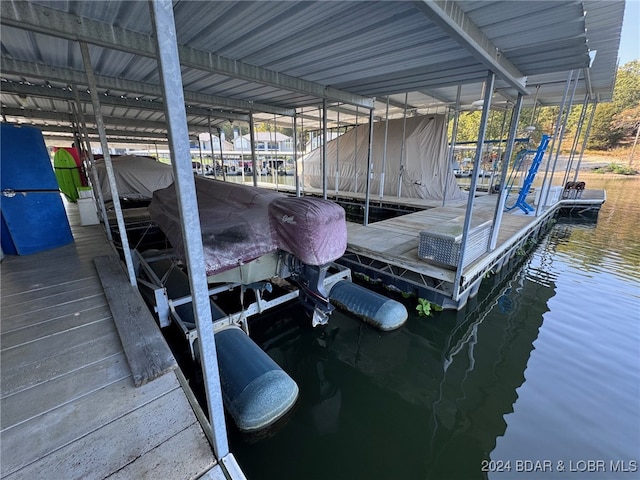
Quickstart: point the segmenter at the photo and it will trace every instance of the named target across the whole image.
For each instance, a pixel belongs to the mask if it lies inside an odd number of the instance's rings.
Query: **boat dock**
[[[454,287],[457,268],[424,260],[419,257],[420,232],[436,229],[451,223],[461,225],[464,219],[466,202],[458,202],[443,206],[428,208],[420,211],[365,225],[348,223],[348,247],[342,263],[350,267],[354,275],[375,282],[380,282],[387,287],[405,293],[413,294],[447,308],[461,309],[470,297],[475,295],[485,275],[498,273],[515,255],[521,254],[528,245],[529,239],[536,241],[553,225],[551,221],[559,211],[567,209],[582,212],[587,210],[597,211],[605,201],[605,192],[601,190],[587,190],[580,199],[564,199],[545,209],[537,216],[533,214],[525,215],[520,211],[504,212],[495,248],[485,251],[463,267],[460,277],[460,286],[456,294]],[[483,224],[487,225],[487,236],[491,230],[491,223],[498,199],[498,195],[479,195],[475,199],[471,226]]]
[[[460,289],[454,290],[457,268],[423,260],[418,256],[421,231],[436,230],[447,224],[463,224],[467,200],[449,201],[443,207],[441,201],[391,197],[375,198],[370,199],[370,206],[414,212],[363,225],[352,221],[348,222],[348,237],[347,252],[339,262],[351,269],[354,276],[372,283],[380,283],[389,289],[405,294],[415,295],[445,308],[458,309],[463,308],[468,299],[476,294],[482,280],[486,275],[497,273],[514,258],[544,235],[553,224],[552,220],[561,210],[575,213],[598,212],[606,198],[605,190],[583,190],[578,198],[564,198],[540,211],[539,215],[525,214],[518,208],[503,214],[495,249],[485,251],[472,261],[464,266],[460,279]],[[492,221],[499,196],[477,191],[473,206],[472,227]],[[364,210],[365,194],[342,192],[328,192],[328,198],[341,202],[360,204]],[[305,188],[305,194],[322,196],[322,192],[313,188]],[[526,199],[529,205],[535,205],[535,188]],[[291,193],[291,187],[279,186],[280,190]],[[275,186],[261,182],[262,187]],[[487,225],[488,235],[492,226]]]
[[[181,371],[174,370],[136,388],[107,299],[93,261],[95,256],[115,255],[101,226],[80,226],[77,204],[66,204],[75,242],[55,249],[26,256],[8,256],[3,259],[1,273],[2,290],[1,353],[2,390],[1,395],[1,478],[6,479],[33,479],[224,478],[205,433],[180,381]]]

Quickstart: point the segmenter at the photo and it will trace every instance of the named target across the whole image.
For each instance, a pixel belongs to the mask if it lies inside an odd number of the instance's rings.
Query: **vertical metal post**
[[[303,153],[306,154],[306,137],[304,131],[304,109],[302,109],[300,113],[301,113],[301,132],[303,149]],[[304,178],[305,174],[304,165],[304,154],[300,161],[301,163],[301,174],[302,180],[301,189],[301,193],[304,194]]]
[[[453,292],[453,299],[457,301],[460,291],[460,284],[463,272],[465,253],[468,235],[471,223],[479,170],[487,125],[487,121],[490,111],[495,75],[495,74],[489,70],[485,84],[483,108],[479,130],[473,169],[472,174],[468,200],[465,215],[459,257],[455,276]]]
[[[458,85],[456,99],[454,118],[454,121],[452,129],[451,143],[449,152],[447,160],[447,174],[445,177],[445,182],[442,202],[442,206],[446,205],[447,190],[448,184],[448,174],[450,173],[455,149],[458,127],[459,116],[460,110],[460,105],[461,93],[462,85]]]
[[[339,189],[340,174],[339,165],[339,154],[340,148],[339,150],[340,132],[340,113],[338,110],[337,115],[337,125],[336,148],[336,159],[335,182],[335,194],[338,195]]]
[[[79,42],[90,91],[91,98],[100,139],[107,174],[112,194],[112,199],[113,203],[121,239],[123,252],[131,286],[136,286],[137,282],[134,270],[127,233],[118,193],[117,186],[110,155],[105,130],[105,125],[101,111],[95,78],[87,44],[83,42]]]
[[[157,47],[158,65],[164,96],[167,122],[169,127],[169,140],[173,154],[173,166],[179,206],[182,222],[182,230],[198,337],[209,418],[213,435],[213,448],[218,459],[222,460],[229,452],[216,351],[209,300],[201,232],[196,197],[194,178],[192,173],[181,72],[176,41],[176,33],[171,0],[150,0],[150,9]]]
[[[397,197],[400,198],[402,189],[402,182],[404,170],[404,160],[405,146],[406,124],[407,117],[408,95],[408,91],[405,95],[403,122],[402,141],[401,146],[400,163],[398,176]]]
[[[328,180],[327,155],[327,134],[328,136],[327,127],[327,99],[323,97],[322,110],[322,130],[323,134],[322,143],[322,179],[323,199],[327,199],[327,184]]]
[[[520,114],[523,101],[523,95],[519,93],[516,102],[512,111],[512,115],[507,143],[504,154],[501,173],[499,197],[494,214],[494,221],[491,233],[489,248],[490,251],[494,250],[496,246],[502,217],[507,196],[509,192],[506,187],[505,182],[507,175],[515,141]]]
[[[586,111],[588,103],[589,97],[588,92],[585,96],[579,118],[576,128],[572,145],[569,158],[565,169],[565,173],[561,185],[564,186],[568,180],[568,177],[572,168],[573,162],[578,144],[580,135],[584,124],[584,120],[586,116]]]
[[[566,111],[562,125],[560,136],[555,154],[554,162],[551,171],[551,175],[548,186],[545,191],[541,192],[540,201],[537,207],[538,209],[536,213],[540,212],[547,202],[553,184],[553,180],[562,144],[566,130],[566,126],[568,121],[573,104],[573,101],[579,80],[580,72],[578,71],[575,76],[574,85],[568,102],[567,103]],[[544,200],[542,197],[544,192]],[[543,184],[543,191],[544,189],[544,182]]]
[[[359,110],[357,105],[356,108],[356,116],[354,136],[355,136],[354,162],[354,192],[358,192],[358,178],[357,167],[358,145],[358,132]]]
[[[196,136],[198,143],[199,156],[201,172],[204,176],[205,170],[203,156],[202,151],[202,147],[199,132]],[[197,168],[196,171],[197,173]]]
[[[369,216],[370,192],[370,187],[372,172],[372,160],[373,138],[373,133],[374,127],[373,122],[374,110],[372,107],[369,112],[369,137],[368,141],[367,164],[366,184],[365,191],[365,203],[364,222],[364,226],[368,226]]]
[[[574,182],[577,181],[579,171],[581,163],[586,146],[589,137],[592,124],[595,114],[597,105],[597,101],[593,101],[592,108],[590,115],[589,121],[585,133],[582,144],[580,156],[576,166],[575,174],[573,180]]]
[[[249,113],[249,123],[250,143],[252,163],[253,186],[257,186],[258,181],[257,178],[257,162],[255,146],[255,129],[253,117],[253,113]]]
[[[541,188],[544,188],[551,163],[551,158],[553,154],[557,138],[558,138],[561,126],[564,110],[574,72],[572,69],[568,75],[565,89],[562,100],[557,117],[551,146],[547,153],[548,155],[547,162]],[[537,216],[540,212],[543,199],[541,197],[536,208],[535,215]]]
[[[70,120],[73,137],[72,147],[73,147],[79,150],[81,145],[79,135],[80,129],[77,117],[71,101],[67,99],[67,106],[70,111]]]
[[[218,130],[218,136],[220,149],[221,161],[222,171],[223,181],[227,182],[226,181],[226,174],[223,154],[221,129],[219,127]],[[212,145],[212,153],[213,151],[213,143]],[[213,157],[213,152],[212,155]]]
[[[95,160],[93,155],[90,141],[84,115],[80,101],[78,88],[77,85],[73,85],[75,100],[77,107],[77,113],[81,126],[83,136],[85,140],[87,155],[89,156],[88,161],[91,172],[91,178],[97,198],[107,238],[110,242],[113,241],[110,227],[100,183],[95,166]]]
[[[210,147],[211,152],[212,166],[213,167],[214,179],[218,180],[217,179],[217,171],[214,153],[213,152],[213,137],[212,133],[211,126],[210,116],[208,116],[208,130],[210,141],[211,149]]]
[[[298,149],[297,126],[297,112],[295,112],[292,118],[293,128],[293,147],[294,151],[293,153],[294,165],[295,179],[296,197],[301,197],[300,182],[300,174],[298,166]]]
[[[385,132],[384,137],[383,156],[381,170],[379,192],[379,197],[382,201],[384,194],[385,177],[386,169],[387,152],[388,136],[388,118],[389,110],[390,98],[391,97],[387,96],[385,116]]]
[[[279,173],[278,154],[279,150],[280,149],[276,148],[275,152],[275,180],[276,190],[278,190],[279,177]],[[273,144],[277,146],[277,143],[276,118],[274,113],[274,120],[273,131],[274,135],[273,140],[274,138]],[[271,135],[272,129],[271,131],[271,126],[269,126],[270,136],[270,140],[272,139]]]
[[[492,169],[490,177],[490,181],[488,189],[488,194],[491,195],[494,183],[495,177],[496,168],[495,167],[498,161],[498,159],[502,159],[502,150],[504,134],[504,130],[506,125],[507,110],[505,108],[501,125],[499,137],[498,150],[496,155],[495,164],[492,160]]]

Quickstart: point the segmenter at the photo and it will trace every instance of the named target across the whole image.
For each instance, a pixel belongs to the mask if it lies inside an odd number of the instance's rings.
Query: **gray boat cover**
[[[213,275],[249,262],[265,254],[281,249],[299,258],[303,263],[311,265],[322,265],[340,258],[346,250],[347,233],[344,209],[332,201],[309,197],[297,198],[261,188],[199,177],[195,177],[196,190],[204,250],[206,275]],[[154,192],[149,211],[152,219],[163,231],[181,259],[185,261],[182,231],[175,185]]]
[[[174,182],[173,170],[171,166],[157,161],[150,157],[130,155],[124,155],[111,158],[119,197],[134,200],[150,200],[154,191],[168,186]],[[97,172],[104,200],[108,201],[113,198],[104,160],[95,161],[94,167]]]

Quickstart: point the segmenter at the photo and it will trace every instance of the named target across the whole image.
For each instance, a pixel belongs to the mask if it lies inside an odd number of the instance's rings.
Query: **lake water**
[[[325,328],[310,329],[298,306],[290,307],[253,326],[253,336],[300,386],[300,397],[291,415],[266,438],[250,439],[230,430],[231,449],[249,479],[538,479],[640,479],[640,236],[637,231],[640,219],[640,178],[609,177],[589,175],[586,187],[607,189],[607,200],[596,221],[560,217],[549,235],[502,281],[486,279],[476,300],[460,312],[440,312],[427,319],[414,314],[416,300],[405,301],[411,315],[405,327],[385,334],[336,311]]]

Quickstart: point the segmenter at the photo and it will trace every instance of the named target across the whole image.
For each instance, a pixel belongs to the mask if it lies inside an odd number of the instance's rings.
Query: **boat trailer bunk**
[[[409,316],[404,305],[351,282],[351,270],[334,263],[346,250],[346,226],[344,208],[324,199],[289,197],[280,193],[249,186],[196,177],[196,190],[204,251],[204,259],[222,389],[223,402],[240,430],[249,433],[267,428],[293,407],[298,395],[298,386],[275,362],[249,338],[248,318],[298,298],[311,318],[312,326],[325,325],[337,305],[382,330],[393,330],[403,325]],[[157,315],[161,328],[175,323],[188,341],[192,359],[199,358],[198,337],[185,258],[175,185],[155,191],[149,209],[151,220],[161,228],[173,248],[166,250],[133,251],[140,291]],[[237,295],[230,313],[220,306],[217,297]]]

